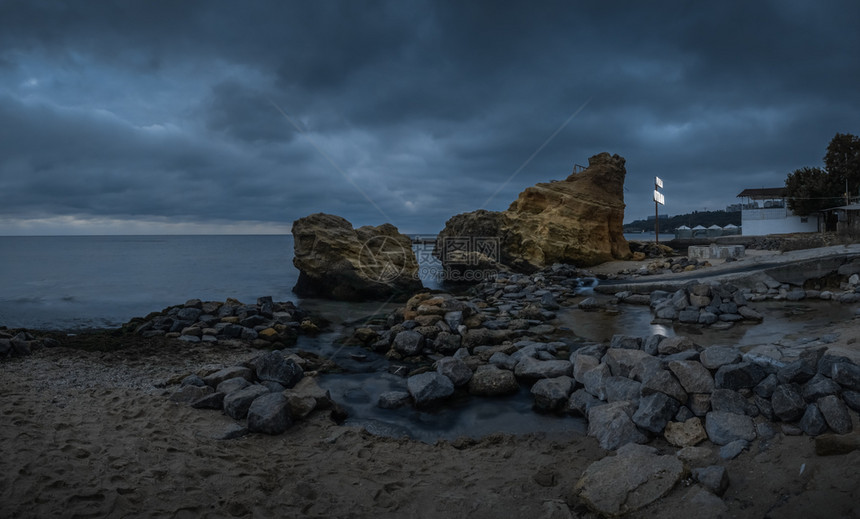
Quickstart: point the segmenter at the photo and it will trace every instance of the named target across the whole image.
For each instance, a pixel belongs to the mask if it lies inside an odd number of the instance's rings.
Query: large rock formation
[[[366,226],[354,229],[350,222],[340,216],[318,213],[296,220],[293,224],[294,252],[293,264],[301,271],[293,291],[300,296],[319,297],[342,300],[388,299],[393,296],[404,300],[423,287],[418,277],[418,263],[412,250],[410,237],[402,234],[392,224],[384,224],[376,227]]]
[[[436,253],[447,267],[463,270],[462,265],[483,265],[493,260],[519,271],[530,272],[555,263],[567,263],[579,266],[590,266],[614,259],[623,259],[630,256],[630,250],[624,237],[622,228],[624,212],[623,187],[626,171],[624,158],[604,152],[590,158],[588,168],[561,181],[538,184],[523,191],[505,212],[480,210],[453,216],[437,239]]]

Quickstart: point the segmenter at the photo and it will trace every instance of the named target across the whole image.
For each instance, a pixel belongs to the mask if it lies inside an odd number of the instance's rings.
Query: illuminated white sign
[[[663,188],[663,181],[659,177],[655,177],[655,184],[657,188]]]
[[[664,195],[655,189],[654,192],[654,201],[662,205],[665,205],[665,202]]]

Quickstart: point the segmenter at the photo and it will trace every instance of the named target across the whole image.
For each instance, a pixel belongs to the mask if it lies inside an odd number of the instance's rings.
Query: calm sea
[[[271,295],[276,301],[296,300],[291,290],[299,274],[292,264],[293,244],[291,236],[265,235],[254,236],[196,235],[192,236],[75,236],[53,237],[0,237],[0,326],[50,329],[71,329],[118,326],[132,318],[195,298],[222,301],[229,297],[245,302],[255,302],[257,297]]]
[[[163,236],[118,236],[0,237],[0,326],[66,330],[117,327],[131,319],[194,298],[219,301],[232,298],[251,303],[261,296],[271,296],[277,301],[299,301],[291,290],[299,275],[293,264],[293,241],[290,235],[167,235]],[[429,253],[431,246],[416,245],[418,258],[422,269],[424,286],[439,288],[439,282],[426,272],[438,266]],[[625,235],[629,239],[653,240],[653,234]]]

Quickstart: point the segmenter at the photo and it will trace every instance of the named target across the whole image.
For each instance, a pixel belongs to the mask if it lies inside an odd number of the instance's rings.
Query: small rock
[[[292,424],[287,398],[282,393],[268,393],[254,399],[247,411],[248,425],[249,432],[258,432],[271,435],[283,434]]]
[[[728,488],[730,482],[725,467],[715,465],[706,467],[693,469],[692,474],[693,478],[709,491],[718,496],[722,496]]]
[[[753,441],[756,436],[755,427],[752,420],[749,416],[719,411],[713,411],[708,413],[706,417],[705,428],[711,442],[720,445],[725,445],[740,438],[749,441]]]
[[[679,447],[683,447],[694,446],[707,439],[707,434],[698,417],[694,417],[682,422],[668,422],[665,427],[663,434],[666,440],[672,445]]]
[[[265,394],[269,394],[268,389],[261,385],[253,385],[246,388],[234,392],[224,397],[224,412],[229,416],[237,420],[240,420],[245,418],[252,403],[255,399]]]
[[[574,385],[573,379],[567,376],[554,377],[556,378],[538,380],[531,388],[531,393],[534,397],[534,408],[539,411],[552,412],[560,410],[567,404]]]
[[[629,402],[616,402],[590,408],[588,412],[588,435],[596,438],[603,449],[608,450],[614,450],[629,443],[644,443],[648,438],[638,430],[631,418],[633,409]]]
[[[416,405],[430,405],[448,397],[454,393],[454,384],[450,379],[436,372],[427,372],[407,378],[407,387],[410,394],[414,400]]]
[[[828,427],[824,418],[816,404],[809,404],[806,409],[799,423],[800,428],[802,429],[804,433],[810,436],[817,436],[827,431]]]
[[[394,409],[402,407],[409,404],[411,401],[411,397],[409,393],[404,391],[391,391],[380,394],[377,406],[384,409]]]
[[[742,439],[738,439],[727,444],[720,449],[720,457],[724,459],[730,460],[735,458],[744,450],[749,449],[749,441]]]
[[[771,403],[774,413],[781,421],[788,422],[793,422],[798,420],[802,417],[806,410],[807,405],[796,386],[789,384],[781,384],[775,389],[771,399]]]
[[[446,357],[437,361],[437,372],[449,378],[455,387],[463,386],[468,383],[472,376],[473,372],[463,360],[450,357]]]
[[[830,395],[818,399],[816,403],[828,426],[837,434],[847,434],[853,430],[853,425],[849,411],[845,403],[835,395]]]

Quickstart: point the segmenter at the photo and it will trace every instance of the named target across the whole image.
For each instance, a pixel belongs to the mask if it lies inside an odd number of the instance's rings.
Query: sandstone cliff
[[[624,259],[631,255],[622,230],[624,211],[623,188],[626,171],[624,158],[604,152],[590,158],[588,168],[561,181],[538,184],[523,191],[505,212],[495,212],[483,210],[456,215],[447,222],[437,241],[437,253],[448,267],[462,269],[463,261],[457,266],[458,258],[472,258],[476,250],[451,254],[452,244],[459,242],[459,249],[470,246],[475,248],[476,240],[495,237],[498,247],[495,260],[504,265],[523,272],[533,271],[555,263],[568,263],[580,266],[590,266],[614,259]],[[482,255],[486,256],[489,248],[485,246]]]
[[[293,262],[300,272],[299,278],[293,291],[300,296],[348,300],[387,299],[393,297],[404,300],[423,287],[417,275],[418,265],[408,236],[402,234],[392,224],[384,224],[376,227],[366,226],[354,229],[350,222],[339,216],[321,213],[317,213],[294,221],[292,229],[295,252]]]

